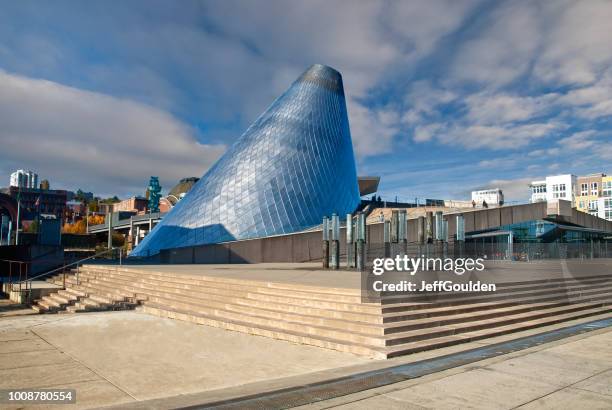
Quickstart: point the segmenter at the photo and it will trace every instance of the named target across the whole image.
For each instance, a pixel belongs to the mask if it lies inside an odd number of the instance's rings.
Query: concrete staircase
[[[118,289],[99,286],[94,282],[90,282],[87,275],[77,275],[75,271],[66,274],[65,285],[65,289],[55,292],[38,300],[31,306],[34,310],[40,313],[71,313],[116,310],[123,310],[134,309],[141,301],[132,294],[124,292]],[[48,282],[64,286],[64,281],[63,274],[58,274],[47,279]]]
[[[380,358],[387,358],[462,343],[596,315],[612,313],[612,275],[591,277],[577,281],[572,279],[538,280],[498,285],[496,294],[439,294],[433,302],[430,297],[417,298],[404,295],[384,295],[379,303],[362,303],[359,290],[321,287],[170,273],[158,273],[134,268],[89,265],[81,268],[78,281],[73,273],[66,280],[66,289],[41,299],[34,308],[42,312],[72,312],[135,308],[152,315],[177,319],[262,336]],[[50,280],[62,281],[61,276]]]

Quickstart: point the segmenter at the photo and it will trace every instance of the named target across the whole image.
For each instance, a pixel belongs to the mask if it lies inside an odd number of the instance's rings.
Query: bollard
[[[417,218],[417,241],[419,245],[421,245],[426,242],[425,241],[425,217],[421,216]]]
[[[322,227],[322,236],[323,234],[322,243],[322,260],[324,269],[329,269],[329,235],[328,218],[323,216]]]
[[[455,249],[455,257],[463,257],[465,238],[465,220],[463,215],[456,215],[456,239],[455,244],[457,249]]]
[[[346,252],[347,258],[347,268],[354,268],[355,264],[355,248],[354,243],[355,245],[353,226],[353,216],[349,212],[346,216],[346,244],[347,254]]]
[[[443,241],[444,239],[444,227],[443,214],[440,210],[435,213],[435,239],[438,241]]]
[[[389,258],[391,253],[391,222],[389,221],[385,221],[383,227],[384,255],[385,258]]]
[[[392,211],[390,226],[390,236],[389,238],[391,243],[398,243],[399,241],[399,213],[396,209]]]
[[[334,213],[331,219],[331,235],[330,254],[331,252],[330,264],[332,269],[339,269],[340,261],[340,227],[339,216]]]
[[[426,212],[425,221],[425,243],[429,243],[433,242],[433,212]]]
[[[365,268],[366,250],[365,246],[366,240],[366,234],[365,215],[360,212],[357,216],[356,242],[356,268],[362,272]]]
[[[407,254],[407,242],[408,236],[407,215],[406,210],[400,210],[398,217],[398,240],[401,244],[401,251],[402,255]]]

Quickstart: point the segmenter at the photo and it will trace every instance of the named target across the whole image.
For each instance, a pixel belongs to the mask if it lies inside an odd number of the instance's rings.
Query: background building
[[[566,200],[571,202],[571,206],[575,207],[577,176],[570,174],[564,174],[566,175],[546,176],[546,197],[548,202],[559,200]]]
[[[145,213],[147,209],[147,199],[143,197],[139,196],[135,196],[128,199],[123,200],[112,205],[112,212],[126,212]]]
[[[188,177],[186,178],[182,178],[170,191],[165,197],[160,198],[159,205],[159,210],[164,213],[170,211],[191,189],[199,180],[201,178],[193,177]]]
[[[12,173],[10,177],[10,187],[16,187],[32,189],[38,189],[38,174],[30,170],[25,170],[21,169]]]
[[[598,215],[599,217],[607,220],[612,222],[612,176],[602,176],[600,195],[597,201]]]
[[[538,181],[534,181],[529,185],[531,193],[530,203],[545,202],[547,198],[546,197],[547,188],[546,184],[546,180],[540,180]]]
[[[492,206],[490,205],[498,206],[503,205],[504,201],[504,196],[502,190],[498,188],[493,189],[489,189],[476,191],[472,191],[471,196],[472,200],[478,205],[482,205],[485,201],[487,205]]]
[[[533,181],[530,185],[531,196],[530,203],[542,202],[545,200],[549,202],[556,201],[560,199],[570,201],[573,207],[575,207],[576,196],[577,178],[575,175],[569,174],[563,175],[547,176],[545,181]]]
[[[580,211],[596,215],[598,214],[598,200],[601,196],[602,180],[606,175],[601,173],[578,177],[577,182],[577,187],[576,208]]]
[[[52,215],[59,219],[63,219],[66,208],[67,196],[67,191],[63,190],[47,190],[20,188],[13,186],[10,189],[10,196],[19,201],[22,214],[21,217],[22,220],[31,220],[35,218],[38,213],[48,215]]]

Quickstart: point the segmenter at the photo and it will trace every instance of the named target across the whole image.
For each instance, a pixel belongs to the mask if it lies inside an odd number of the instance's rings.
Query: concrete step
[[[406,310],[383,314],[383,323],[391,323],[400,321],[415,320],[432,317],[442,316],[446,316],[450,314],[457,315],[468,313],[474,313],[488,310],[495,309],[540,303],[557,303],[561,302],[574,301],[587,297],[610,293],[612,290],[612,286],[593,288],[587,290],[575,289],[570,292],[566,291],[552,292],[545,297],[538,295],[535,297],[529,294],[525,296],[500,302],[478,302],[470,304],[447,305],[440,307],[433,303],[430,308],[423,308],[419,306],[415,308],[406,307]]]
[[[519,323],[534,320],[557,316],[612,305],[612,301],[607,300],[605,301],[595,301],[588,303],[580,303],[557,307],[542,308],[537,310],[512,314],[501,315],[497,317],[455,324],[411,330],[405,332],[393,333],[387,335],[387,340],[386,345],[389,346],[430,339],[463,333]]]
[[[457,324],[497,318],[509,315],[534,311],[539,311],[543,309],[566,306],[580,302],[580,303],[595,302],[599,301],[612,303],[612,290],[610,292],[577,299],[573,301],[566,300],[550,303],[528,303],[505,307],[487,309],[483,311],[460,313],[449,312],[445,315],[406,320],[397,322],[385,323],[385,334],[397,333],[411,330]]]
[[[372,324],[353,320],[331,319],[325,317],[285,312],[279,310],[253,309],[230,304],[212,303],[208,300],[182,302],[175,299],[151,296],[148,301],[143,302],[144,306],[151,303],[161,306],[185,310],[189,310],[214,316],[231,318],[241,321],[256,323],[264,323],[270,326],[274,323],[280,328],[300,326],[304,329],[312,326],[312,332],[319,332],[326,333],[330,331],[345,332],[356,334],[380,336],[384,335],[382,324]],[[341,339],[340,335],[335,337]]]
[[[525,290],[514,291],[509,293],[499,294],[496,292],[492,294],[479,294],[475,296],[456,294],[451,297],[431,295],[421,298],[415,297],[408,303],[383,304],[382,309],[383,313],[388,313],[400,311],[404,311],[407,307],[413,310],[423,308],[428,309],[434,307],[459,306],[467,304],[511,301],[515,299],[529,297],[539,299],[574,291],[581,290],[597,289],[603,286],[610,286],[610,282],[604,282],[600,283],[590,283],[586,285],[575,284],[571,284],[565,287],[549,289]],[[428,304],[422,301],[429,299]]]
[[[48,311],[48,309],[43,306],[42,306],[38,304],[34,304],[30,307],[32,307],[32,309],[38,313],[47,313]]]
[[[608,305],[599,307],[553,316],[525,321],[508,325],[445,336],[392,346],[385,348],[381,352],[385,357],[390,358],[459,344],[493,337],[560,323],[602,314],[607,314],[612,312],[612,307]]]
[[[296,284],[270,283],[260,281],[212,277],[208,276],[159,273],[122,268],[118,270],[108,270],[97,267],[86,266],[81,271],[86,274],[99,274],[103,276],[120,276],[131,280],[152,281],[154,285],[160,281],[164,282],[169,286],[206,286],[214,288],[240,291],[246,288],[254,292],[266,292],[278,295],[289,295],[301,298],[315,297],[319,300],[338,301],[353,303],[361,303],[361,297],[359,289],[348,289],[319,287]]]
[[[369,323],[381,323],[380,314],[352,312],[343,304],[335,304],[323,303],[320,308],[299,305],[304,301],[297,299],[283,299],[283,303],[272,301],[252,299],[248,292],[242,297],[231,297],[209,293],[207,288],[201,292],[194,290],[187,291],[174,289],[168,290],[164,286],[154,287],[136,283],[119,285],[115,286],[126,291],[145,294],[150,298],[155,297],[190,303],[206,303],[213,307],[223,308],[234,304],[234,309],[242,311],[249,310],[275,310],[283,312],[297,313],[306,315],[321,316],[336,319],[352,320]],[[109,287],[113,282],[109,279],[94,281],[98,283],[106,283]],[[368,310],[380,312],[378,308]],[[331,308],[339,308],[343,310],[336,310]]]
[[[347,343],[342,341],[324,337],[314,337],[306,333],[299,332],[281,331],[275,327],[255,326],[249,323],[217,318],[200,313],[186,310],[174,309],[153,304],[149,304],[138,307],[139,311],[157,316],[180,320],[251,334],[287,341],[300,344],[304,344],[361,355],[379,358],[384,358],[384,353],[365,345],[361,345],[357,343]]]
[[[73,289],[77,289],[89,295],[93,294],[113,300],[117,300],[134,299],[134,293],[124,291],[124,290],[111,284],[94,283],[85,281],[76,286],[73,286]]]
[[[106,272],[107,280],[117,280],[114,278],[120,278],[127,282],[133,282],[146,283],[157,288],[161,286],[165,288],[173,287],[188,290],[192,289],[201,292],[210,293],[211,286],[210,282],[194,280],[190,282],[189,280],[183,278],[180,284],[174,283],[164,276],[158,275],[157,279],[143,278],[136,274],[132,273],[128,274],[124,272]],[[245,292],[249,294],[249,298],[256,299],[267,299],[271,297],[269,287],[263,288],[241,287],[236,284],[232,284],[232,291],[227,292],[226,288],[213,287],[215,294],[229,294],[235,296],[244,296]],[[404,310],[407,304],[388,304],[392,300],[402,300],[400,299],[383,300],[387,305],[382,307],[388,312],[394,309]],[[549,281],[538,281],[540,290],[544,292],[548,292],[551,290],[544,287]],[[431,297],[423,297],[421,305],[424,307],[430,307],[430,302]],[[528,287],[524,282],[518,282],[518,289],[529,290],[534,287]],[[312,307],[323,307],[323,300],[318,299],[312,303]],[[452,296],[470,300],[472,296],[465,296],[465,294]],[[508,284],[506,291],[514,293]],[[443,303],[458,303],[460,300],[455,300]],[[498,291],[494,297],[498,298],[502,294]],[[552,286],[561,286],[562,281],[557,281],[560,282]],[[302,299],[294,295],[290,299]],[[361,300],[354,305],[361,306]],[[308,294],[309,298],[313,298],[314,294]],[[331,306],[325,306],[325,308],[335,308]],[[272,292],[275,296],[279,293]],[[283,292],[281,297],[286,297]],[[282,303],[283,300],[275,300]],[[481,293],[476,295],[482,297]],[[238,293],[231,293],[233,291]]]
[[[77,299],[81,297],[85,297],[87,293],[78,290],[74,288],[69,287],[66,289],[58,291],[59,294],[64,296],[68,298],[73,298]]]
[[[535,281],[535,283],[526,282],[506,283],[496,284],[496,290],[495,295],[504,295],[530,292],[533,291],[551,291],[574,287],[597,286],[603,284],[607,284],[612,285],[612,277],[607,276],[601,277],[597,277],[581,278],[580,280],[573,278],[549,280],[545,281]],[[484,295],[479,292],[429,292],[426,294],[416,294],[413,292],[395,292],[391,293],[382,293],[380,302],[384,305],[392,305],[404,303],[417,303],[420,301],[442,300],[451,299],[455,303],[461,299],[470,299],[474,297],[485,296],[492,296],[490,295]]]
[[[266,283],[257,281],[175,274],[164,274],[124,267],[106,268],[92,266],[80,269],[78,286],[74,276],[66,276],[67,292],[79,292],[81,298],[65,310],[71,312],[102,310],[134,307],[126,302],[143,301],[139,309],[146,313],[253,334],[375,357],[389,357],[506,333],[610,311],[612,303],[612,279],[611,275],[577,280],[563,279],[528,281],[500,284],[496,295],[462,293],[414,298],[384,295],[379,303],[363,304],[358,289],[331,289],[300,285]]]

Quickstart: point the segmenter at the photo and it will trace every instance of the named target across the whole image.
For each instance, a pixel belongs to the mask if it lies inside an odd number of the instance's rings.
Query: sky
[[[189,1],[0,1],[0,177],[0,186],[8,185],[9,173],[18,168],[32,169],[51,182],[51,188],[92,191],[101,196],[143,194],[151,175],[158,175],[165,192],[184,176],[201,176],[243,132],[310,64],[319,63],[335,67],[343,76],[358,175],[381,175],[380,196],[412,201],[417,198],[467,199],[472,189],[502,187],[509,202],[528,200],[528,182],[550,174],[612,172],[612,1],[477,1],[449,0],[357,1],[318,0],[298,1],[247,0]]]

